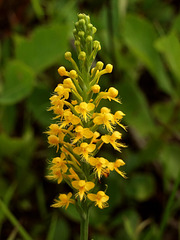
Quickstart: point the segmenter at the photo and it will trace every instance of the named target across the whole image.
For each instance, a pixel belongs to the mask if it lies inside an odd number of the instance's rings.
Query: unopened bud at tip
[[[97,84],[95,84],[95,85],[91,87],[91,89],[93,92],[94,93],[99,93],[100,89],[100,86]]]
[[[99,70],[102,70],[104,63],[100,61],[99,60],[96,64],[96,68]]]
[[[60,68],[59,66],[58,72],[60,75],[61,76],[65,76],[67,73],[66,69],[64,68],[66,67],[61,66]]]
[[[83,60],[83,62],[86,58],[86,53],[83,51],[81,51],[78,57],[79,60]]]
[[[111,73],[113,69],[113,66],[111,64],[107,64],[105,70],[106,68],[107,73]]]
[[[65,55],[65,59],[69,60],[70,61],[72,57],[72,56],[71,52],[66,52]]]

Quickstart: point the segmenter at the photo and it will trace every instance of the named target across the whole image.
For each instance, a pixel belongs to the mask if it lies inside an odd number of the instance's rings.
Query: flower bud
[[[67,78],[65,79],[64,79],[63,83],[63,87],[66,88],[74,88],[74,85],[71,79],[72,78]]]
[[[100,89],[100,86],[97,84],[95,84],[95,85],[91,87],[91,89],[93,92],[94,93],[99,93]]]
[[[92,36],[88,35],[90,36],[87,36],[86,41],[87,42],[92,42],[93,39]]]
[[[88,29],[92,29],[93,27],[94,26],[90,23],[87,25]]]
[[[97,30],[96,27],[94,27],[92,28],[93,34],[95,34]]]
[[[78,76],[76,71],[75,70],[71,70],[69,74],[70,78],[75,79],[73,78],[77,78],[77,76]]]
[[[95,40],[93,46],[94,44],[94,48],[98,50],[98,51],[101,50],[101,46],[99,41]]]
[[[84,31],[79,31],[78,34],[79,37],[83,38],[85,34]]]
[[[66,52],[65,55],[65,59],[69,60],[70,61],[72,57],[72,56],[71,52]]]
[[[102,70],[104,63],[100,61],[99,60],[96,64],[96,68],[99,70]]]
[[[61,76],[66,76],[67,75],[67,71],[66,71],[65,67],[61,66],[60,68],[59,66],[58,72],[60,75]]]
[[[84,61],[86,58],[86,53],[83,51],[81,51],[78,57],[78,59]]]
[[[106,68],[107,73],[111,73],[113,69],[113,66],[111,64],[107,64],[105,70]]]
[[[81,13],[79,15],[78,13],[78,17],[79,21],[80,19],[84,19],[85,17],[85,15]]]
[[[118,94],[118,90],[113,87],[110,87],[108,90],[109,96],[113,98],[115,98]]]

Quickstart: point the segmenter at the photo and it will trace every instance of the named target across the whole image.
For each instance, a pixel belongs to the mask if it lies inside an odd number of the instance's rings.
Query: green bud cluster
[[[75,27],[73,31],[74,36],[75,40],[75,45],[77,50],[78,56],[79,61],[80,59],[80,63],[81,65],[83,60],[84,62],[84,63],[86,66],[86,70],[90,70],[89,69],[97,54],[97,53],[101,48],[100,42],[96,40],[94,40],[94,34],[95,34],[97,30],[92,24],[90,21],[90,17],[84,14],[79,14],[78,16],[78,20],[75,24]]]

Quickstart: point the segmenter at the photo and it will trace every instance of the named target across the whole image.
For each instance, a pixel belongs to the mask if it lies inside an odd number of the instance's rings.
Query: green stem
[[[32,239],[23,227],[15,217],[9,210],[2,200],[0,198],[0,208],[4,213],[9,220],[18,230],[22,237],[26,240],[32,240]]]
[[[159,233],[158,240],[162,240],[163,238],[163,234],[167,225],[168,221],[170,217],[170,215],[172,212],[172,208],[174,201],[178,188],[180,184],[180,170],[177,178],[175,182],[173,190],[168,200],[167,205],[164,211],[164,213],[160,227],[160,231]]]
[[[84,211],[81,213],[81,217],[80,232],[80,240],[88,240],[88,230],[89,226],[88,228],[89,224],[89,209],[86,209],[86,211]]]

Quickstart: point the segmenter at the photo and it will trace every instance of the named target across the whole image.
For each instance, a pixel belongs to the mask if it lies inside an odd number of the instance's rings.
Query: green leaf
[[[67,48],[67,44],[68,42],[67,37],[69,31],[67,26],[63,25],[62,26],[53,24],[55,25],[43,26],[37,27],[32,33],[32,35],[28,38],[16,37],[15,40],[15,44],[16,46],[15,51],[17,59],[18,59],[24,62],[31,67],[32,67],[35,72],[38,73],[44,70],[52,65],[65,55],[64,54],[64,53]]]
[[[157,40],[156,45],[155,45],[158,50],[162,53],[163,53],[167,62],[169,66],[169,67],[176,78],[178,82],[179,81],[180,83],[180,47],[180,43],[175,33],[172,32],[166,36],[164,36]]]
[[[45,127],[47,127],[52,121],[53,114],[49,111],[47,111],[50,106],[49,98],[51,97],[50,92],[48,88],[44,86],[38,85],[34,90],[30,97],[28,99],[27,105],[29,109],[36,121],[43,125]]]
[[[3,134],[0,134],[0,156],[11,156],[15,155],[19,152],[20,152],[24,145],[23,146],[24,139],[20,138],[13,137],[13,138],[10,137],[5,134],[1,133]]]
[[[160,156],[160,160],[162,164],[164,174],[165,178],[163,178],[167,181],[168,179],[173,180],[171,179],[176,180],[180,171],[179,161],[180,151],[179,145],[175,143],[170,143],[172,144],[164,144],[164,145],[161,149]]]
[[[155,30],[152,24],[146,20],[138,16],[134,15],[127,15],[127,16],[124,23],[123,36],[126,43],[129,48],[136,57],[145,65],[152,75],[153,76],[157,79],[157,82],[160,88],[166,92],[170,94],[172,93],[172,87],[165,71],[159,55],[155,48],[154,47],[154,43],[157,39],[157,35]]]
[[[14,104],[20,101],[26,97],[30,94],[34,86],[35,77],[34,73],[30,67],[19,61],[15,60],[14,60],[8,63],[5,70],[4,75],[5,80],[2,93],[1,92],[0,99],[0,104],[7,105]]]
[[[171,30],[176,32],[179,33],[180,33],[180,14],[176,16],[173,22],[173,25]]]
[[[130,80],[125,80],[127,81],[122,82],[120,86],[118,87],[122,101],[122,106],[121,104],[120,108],[126,115],[124,118],[125,122],[126,120],[129,127],[130,126],[138,131],[140,135],[144,136],[149,135],[149,134],[154,132],[154,130],[155,130],[153,121],[149,111],[147,102],[139,88],[136,84],[136,83]]]
[[[3,106],[0,110],[0,117],[1,125],[1,129],[8,134],[12,134],[12,132],[13,132],[16,125],[17,114],[17,110],[16,105],[10,105],[6,106]]]
[[[127,183],[126,191],[128,196],[133,198],[139,201],[144,201],[150,198],[154,194],[155,190],[155,181],[152,175],[146,174],[137,173],[131,177]]]

